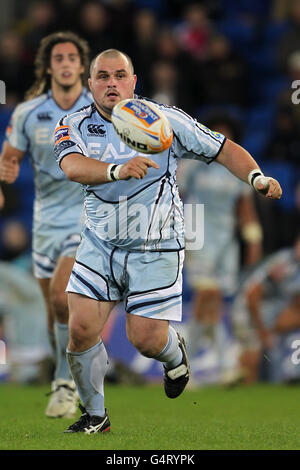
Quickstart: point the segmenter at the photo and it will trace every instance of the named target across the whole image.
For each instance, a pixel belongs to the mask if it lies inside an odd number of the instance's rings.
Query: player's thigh
[[[65,292],[67,285],[69,279],[71,274],[75,259],[72,257],[68,257],[63,256],[59,257],[52,277],[50,286],[51,294],[57,295],[61,294],[66,295]]]
[[[47,314],[48,327],[51,331],[53,330],[54,322],[54,312],[51,304],[50,295],[50,284],[51,278],[37,278],[40,288],[42,292],[46,308]]]
[[[69,316],[69,324],[70,334],[80,336],[100,335],[102,331],[111,311],[117,302],[102,302],[77,293],[69,292],[68,294]]]
[[[167,342],[168,336],[169,321],[167,320],[155,319],[127,313],[126,316],[126,330],[129,341],[141,352],[145,354],[149,354],[152,356],[157,355],[163,349]]]

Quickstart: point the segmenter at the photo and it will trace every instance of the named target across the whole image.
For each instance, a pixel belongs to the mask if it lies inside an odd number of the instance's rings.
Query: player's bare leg
[[[140,353],[147,357],[151,357],[163,363],[164,369],[164,386],[166,395],[170,398],[175,398],[181,394],[189,380],[190,372],[189,361],[186,352],[184,339],[169,325],[169,321],[142,317],[140,316],[127,313],[126,320],[126,330],[129,341],[138,349]]]
[[[244,349],[239,358],[241,369],[245,371],[244,384],[248,385],[252,384],[258,381],[259,373],[259,365],[261,357],[261,351],[258,347],[257,349],[253,348]]]
[[[213,325],[219,322],[222,312],[222,297],[221,293],[219,289],[215,287],[209,288],[200,288],[195,291],[194,309],[194,313],[197,320],[202,323],[208,325]]]
[[[49,342],[52,350],[53,358],[55,361],[56,354],[56,350],[54,332],[54,322],[55,320],[53,308],[52,308],[50,300],[50,279],[37,279],[38,282],[43,295],[44,300],[47,314],[47,325]]]
[[[212,341],[217,357],[217,362],[221,375],[225,367],[224,362],[224,356],[226,345],[226,336],[223,324],[222,323],[223,308],[222,294],[217,285],[204,286],[204,285],[195,289],[194,299],[192,311],[192,317],[189,322],[188,327],[188,353],[192,361],[196,356],[201,344],[206,337],[209,337]]]
[[[43,292],[50,318],[49,323],[51,325],[54,337],[55,349],[55,374],[51,386],[51,397],[46,409],[46,415],[53,418],[58,417],[72,417],[76,415],[78,396],[74,382],[71,377],[66,356],[66,351],[68,344],[69,337],[68,330],[68,307],[67,296],[65,292],[66,286],[74,263],[74,259],[69,257],[60,257],[58,261],[54,272],[51,279],[41,279],[40,284]]]
[[[79,397],[76,388],[75,384],[71,376],[66,355],[69,339],[68,321],[69,317],[68,302],[67,295],[65,291],[74,263],[74,257],[61,256],[58,260],[57,264],[50,282],[50,300],[55,316],[54,328],[57,354],[56,355],[56,366],[54,380],[52,384],[52,395],[46,411],[47,416],[52,417],[66,417],[70,418],[75,416],[77,411],[77,405]]]
[[[68,324],[69,315],[67,294],[65,291],[68,282],[74,263],[74,258],[61,256],[58,261],[50,283],[50,296],[51,302],[54,308],[55,314],[55,320],[63,324]]]

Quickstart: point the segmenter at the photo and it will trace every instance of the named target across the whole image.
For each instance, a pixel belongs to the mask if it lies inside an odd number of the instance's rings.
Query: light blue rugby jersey
[[[79,185],[68,180],[53,158],[53,134],[57,121],[67,114],[78,110],[92,102],[92,95],[84,88],[81,95],[69,110],[62,110],[52,96],[51,91],[31,100],[22,103],[16,107],[6,134],[7,140],[11,146],[24,152],[28,152],[34,171],[35,196],[34,207],[34,232],[39,227],[46,225],[52,227],[67,227],[78,222],[83,206],[83,194]]]
[[[246,299],[246,291],[252,286],[257,283],[262,284],[264,292],[262,303],[262,307],[263,321],[268,327],[272,327],[278,315],[291,301],[294,296],[300,294],[300,264],[295,256],[294,249],[289,248],[285,248],[271,255],[261,262],[257,268],[250,274],[243,284],[236,298],[234,305],[234,309],[235,315],[239,316],[242,312],[247,310]],[[273,277],[270,273],[274,272]]]
[[[265,295],[267,299],[269,298],[272,303],[276,304],[275,298],[282,299],[287,298],[289,299],[300,293],[300,264],[295,255],[294,248],[285,248],[269,256],[249,277],[245,284],[245,288],[247,289],[249,285],[256,283],[264,283]],[[269,273],[275,270],[275,281],[273,280]]]
[[[159,164],[159,169],[149,168],[146,177],[141,180],[132,179],[104,184],[85,186],[85,206],[87,227],[100,238],[124,249],[143,251],[148,250],[156,251],[177,250],[184,248],[184,232],[183,209],[176,182],[177,158],[197,159],[209,163],[217,157],[225,141],[225,137],[210,130],[178,108],[162,105],[158,105],[168,118],[173,129],[174,137],[171,148],[161,153],[148,156]],[[60,121],[56,133],[56,156],[59,164],[65,156],[71,153],[79,153],[88,157],[108,163],[122,164],[141,153],[131,149],[122,142],[115,131],[112,124],[101,115],[94,104],[79,112],[67,116]]]

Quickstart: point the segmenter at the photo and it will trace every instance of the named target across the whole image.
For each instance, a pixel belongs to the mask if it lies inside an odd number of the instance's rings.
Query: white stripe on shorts
[[[107,295],[108,295],[108,292],[107,285],[104,279],[98,274],[92,271],[91,270],[75,261],[73,269],[74,272],[79,274],[82,278],[86,279],[94,288],[101,291]]]
[[[33,266],[34,276],[39,279],[42,279],[47,278],[45,279],[51,278],[55,269],[56,263],[55,261],[51,260],[48,256],[33,252],[32,254],[33,262]]]
[[[104,279],[98,274],[92,271],[78,262],[75,262],[73,268],[66,290],[67,292],[71,292],[78,293],[97,300],[110,300],[108,293],[108,288],[106,283]]]

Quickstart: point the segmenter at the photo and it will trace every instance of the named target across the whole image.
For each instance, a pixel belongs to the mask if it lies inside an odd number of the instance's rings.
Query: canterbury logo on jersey
[[[102,128],[104,127],[104,125],[90,124],[87,126],[89,134],[92,135],[97,135],[104,136],[106,134],[106,130]]]

